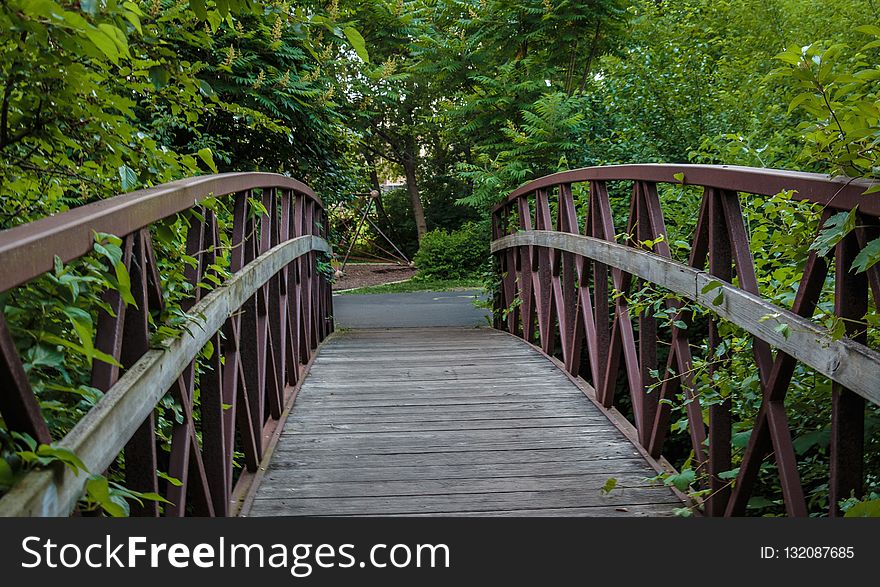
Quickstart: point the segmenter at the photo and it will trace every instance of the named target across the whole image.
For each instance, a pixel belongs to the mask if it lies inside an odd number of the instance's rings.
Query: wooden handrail
[[[90,471],[102,471],[111,465],[125,445],[155,408],[157,404],[217,331],[221,329],[230,315],[236,311],[274,276],[294,260],[315,251],[330,253],[331,249],[323,238],[312,236],[302,236],[285,242],[268,251],[247,265],[222,286],[213,290],[189,310],[193,317],[184,332],[177,338],[166,341],[162,349],[149,350],[109,389],[94,407],[57,445],[75,453]],[[0,501],[0,517],[17,516],[66,516],[72,512],[85,488],[88,475],[66,468],[61,471],[37,470],[26,475]]]

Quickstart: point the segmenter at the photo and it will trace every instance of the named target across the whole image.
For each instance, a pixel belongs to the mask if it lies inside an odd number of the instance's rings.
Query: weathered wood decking
[[[488,329],[435,328],[415,329],[359,330],[338,333],[325,343],[304,382],[247,515],[549,515],[650,516],[668,515],[682,504],[669,489],[646,480],[656,474],[630,442],[555,364],[525,343],[502,332]],[[607,495],[601,490],[609,478],[617,479],[617,487]]]

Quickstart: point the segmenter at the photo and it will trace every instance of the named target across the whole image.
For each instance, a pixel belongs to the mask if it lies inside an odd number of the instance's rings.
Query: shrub
[[[420,276],[445,279],[461,279],[475,274],[489,253],[488,231],[481,225],[473,222],[467,222],[459,229],[450,232],[442,229],[433,230],[423,236],[419,249],[414,259]]]

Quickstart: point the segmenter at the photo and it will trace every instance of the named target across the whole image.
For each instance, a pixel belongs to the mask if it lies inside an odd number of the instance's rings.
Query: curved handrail
[[[875,404],[880,405],[880,353],[847,338],[837,340],[829,329],[819,326],[807,319],[737,287],[706,272],[649,252],[591,237],[552,231],[525,231],[498,239],[491,244],[491,253],[524,246],[539,246],[579,255],[615,268],[686,297],[813,368],[833,381],[840,383]],[[781,323],[789,326],[785,335],[776,329]],[[716,285],[710,291],[702,291],[711,284]],[[712,301],[719,297],[723,298],[716,304]]]
[[[66,263],[83,255],[92,249],[95,232],[117,235],[127,235],[158,221],[190,208],[209,197],[216,197],[263,188],[287,189],[308,196],[323,209],[323,204],[311,188],[299,181],[279,174],[254,172],[207,175],[188,178],[128,193],[75,208],[59,215],[45,218],[0,232],[0,293],[24,283],[52,269],[55,255]]]
[[[538,343],[547,355],[560,354],[566,370],[593,385],[596,401],[610,411],[620,391],[628,391],[634,435],[650,456],[661,459],[670,427],[671,401],[682,394],[695,468],[706,474],[707,515],[743,515],[765,458],[775,456],[787,513],[803,517],[808,511],[783,403],[798,361],[830,379],[833,387],[829,484],[830,515],[840,515],[838,502],[864,490],[864,400],[880,405],[880,354],[868,347],[864,321],[870,293],[880,299],[880,269],[859,273],[849,271],[861,251],[880,236],[880,198],[864,195],[877,182],[790,171],[730,166],[662,164],[640,164],[585,168],[557,173],[528,182],[510,193],[492,212],[492,250],[498,261],[500,284],[494,298],[494,326]],[[794,199],[822,206],[820,231],[834,212],[858,210],[855,227],[824,251],[810,251],[791,309],[786,309],[761,298],[739,194],[775,195],[785,190]],[[711,350],[720,344],[717,321],[720,317],[749,332],[762,400],[733,488],[729,479],[733,468],[730,402],[710,405],[710,425],[706,426],[693,370],[692,338],[704,339]],[[658,184],[702,186],[703,192],[687,265],[672,260]],[[672,299],[664,300],[666,312],[675,317],[663,330],[652,312],[631,312],[626,294],[636,282],[657,284],[710,310],[714,317],[692,330],[694,311]],[[811,322],[831,270],[835,278],[834,313],[843,332],[832,332]],[[620,243],[607,184],[619,181],[632,184],[628,223]],[[573,184],[588,183],[588,188],[574,200]],[[667,359],[659,361],[661,344],[668,348]]]
[[[112,386],[89,412],[57,445],[76,454],[89,471],[102,471],[112,464],[121,450],[190,363],[196,359],[201,350],[222,327],[230,315],[237,310],[275,275],[293,261],[313,251],[330,253],[331,249],[324,239],[314,236],[301,236],[276,246],[247,265],[222,286],[213,290],[189,310],[193,317],[184,332],[177,338],[166,341],[162,349],[149,350]],[[70,514],[84,490],[88,479],[85,474],[66,468],[61,472],[43,469],[30,472],[0,499],[0,517],[21,516],[65,516]]]
[[[105,394],[57,445],[74,451],[92,474],[107,469],[124,448],[126,487],[135,491],[160,494],[168,500],[166,515],[225,515],[234,509],[233,496],[253,478],[265,453],[265,440],[293,397],[317,347],[333,330],[330,282],[318,271],[317,252],[329,253],[327,212],[311,188],[293,178],[271,173],[229,173],[190,178],[125,194],[0,232],[0,293],[15,288],[51,270],[56,257],[67,263],[91,252],[98,232],[120,237],[121,265],[129,275],[127,291],[106,290],[100,307],[90,312],[97,316],[93,346],[105,359],[92,363],[89,385]],[[219,211],[208,205],[180,227],[187,233],[182,247],[189,262],[181,273],[193,292],[180,303],[188,321],[181,335],[166,341],[164,349],[150,349],[150,322],[165,306],[159,263],[153,248],[150,225],[196,206],[211,197],[231,199],[231,205]],[[9,430],[26,433],[42,444],[53,440],[4,317],[0,312],[0,412]],[[0,515],[66,515],[74,508],[84,488],[87,475],[54,468],[29,472],[0,501]],[[159,472],[154,409],[168,392],[184,417],[171,423],[171,449],[162,453],[163,470],[181,483],[161,482]],[[203,296],[204,284],[213,281],[218,262],[233,275]],[[138,515],[159,515],[157,504],[132,505]],[[195,388],[200,389],[200,430],[196,429]],[[232,469],[237,453],[245,455],[240,477]],[[221,239],[220,229],[229,229],[228,241]],[[213,351],[201,353],[208,344]]]
[[[786,190],[794,190],[793,199],[804,200],[839,210],[850,210],[858,205],[863,213],[880,216],[880,198],[863,198],[864,192],[877,183],[865,180],[785,170],[767,169],[742,166],[684,164],[625,164],[582,168],[555,173],[531,181],[514,190],[503,202],[495,206],[496,210],[530,192],[558,185],[592,181],[641,181],[702,186],[762,195],[774,195]],[[676,178],[677,174],[683,174],[683,182]]]

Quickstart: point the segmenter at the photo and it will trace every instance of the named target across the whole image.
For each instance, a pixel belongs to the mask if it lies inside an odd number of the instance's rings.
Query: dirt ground
[[[383,284],[408,279],[414,276],[416,272],[415,268],[409,267],[404,265],[376,263],[362,263],[354,264],[350,263],[346,265],[344,275],[337,278],[333,285],[333,290],[349,289]]]

